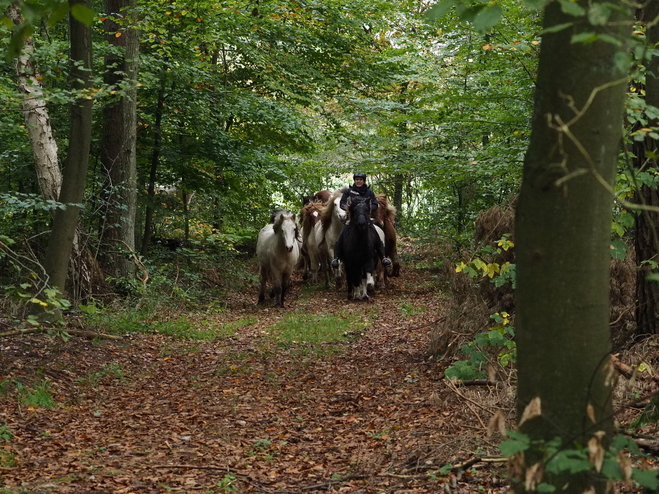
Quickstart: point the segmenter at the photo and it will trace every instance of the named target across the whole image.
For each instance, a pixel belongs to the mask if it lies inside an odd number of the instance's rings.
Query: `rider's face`
[[[363,185],[364,183],[364,179],[361,177],[356,177],[358,178],[354,178],[355,185],[359,186],[358,187]]]

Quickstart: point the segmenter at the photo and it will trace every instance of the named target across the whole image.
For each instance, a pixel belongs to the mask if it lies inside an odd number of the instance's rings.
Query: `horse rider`
[[[377,199],[374,193],[366,183],[366,173],[356,172],[353,176],[354,183],[344,192],[340,201],[340,207],[346,211],[348,208],[348,200],[350,197],[354,198],[361,197],[366,199],[370,199],[371,217],[379,206]],[[384,246],[382,241],[376,231],[372,221],[368,228],[372,228],[376,234],[374,238],[376,239],[375,249],[383,267],[387,267],[391,265],[391,260],[384,255]],[[335,245],[335,257],[330,265],[336,269],[339,265],[339,259],[343,258],[342,247],[342,240],[345,229],[350,227],[350,222],[348,221],[342,230]]]

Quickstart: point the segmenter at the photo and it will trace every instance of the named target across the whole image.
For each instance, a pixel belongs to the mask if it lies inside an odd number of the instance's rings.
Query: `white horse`
[[[258,304],[262,304],[265,299],[265,290],[267,281],[271,282],[276,307],[283,307],[285,294],[290,285],[292,272],[298,260],[300,252],[299,234],[295,214],[282,210],[273,214],[273,222],[263,227],[258,235],[256,251],[260,266],[260,288],[258,300]]]
[[[348,218],[347,212],[340,207],[340,201],[343,193],[348,187],[343,187],[334,191],[320,213],[320,220],[314,227],[316,241],[320,254],[322,263],[327,266],[326,273],[326,287],[329,287],[329,263],[334,259],[335,245],[343,227]],[[341,266],[335,273],[335,278],[338,284],[341,279]]]

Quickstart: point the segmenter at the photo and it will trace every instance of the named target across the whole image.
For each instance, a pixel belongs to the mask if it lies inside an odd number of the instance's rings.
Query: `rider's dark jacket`
[[[354,184],[343,193],[340,203],[340,206],[343,210],[348,208],[347,202],[349,197],[355,198],[357,197],[370,198],[371,215],[378,207],[378,202],[374,193],[369,186],[365,184],[360,187],[358,187]]]

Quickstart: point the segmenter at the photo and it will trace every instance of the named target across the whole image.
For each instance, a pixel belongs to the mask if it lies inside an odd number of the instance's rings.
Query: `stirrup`
[[[339,260],[340,259],[336,258],[332,260],[331,265],[332,268],[337,269],[339,266]]]

